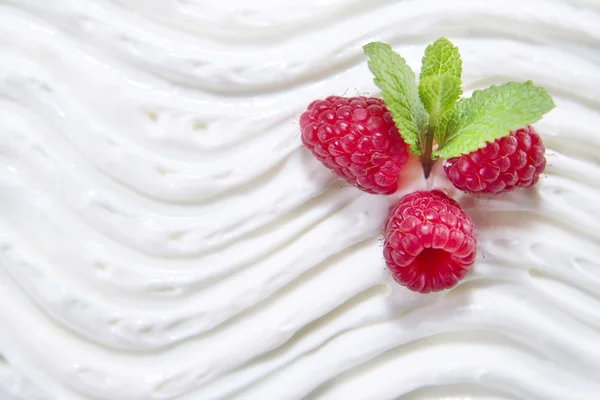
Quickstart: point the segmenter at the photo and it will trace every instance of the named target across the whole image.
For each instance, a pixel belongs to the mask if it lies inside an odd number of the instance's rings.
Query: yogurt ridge
[[[335,0],[245,1],[6,0],[0,3],[0,296],[0,398],[29,400],[266,399],[490,399],[594,399],[600,397],[600,216],[597,211],[600,194],[600,6],[595,0],[445,1]],[[438,164],[428,185],[415,162],[404,173],[409,181],[395,197],[372,196],[341,184],[301,147],[297,119],[309,101],[332,94],[377,94],[360,46],[374,39],[389,42],[416,69],[426,45],[444,34],[462,49],[466,94],[490,84],[531,79],[551,92],[558,107],[536,125],[548,149],[547,176],[531,191],[522,190],[492,199],[464,196],[452,189]],[[428,187],[448,188],[479,225],[479,258],[467,279],[451,291],[424,296],[402,289],[389,277],[381,252],[381,231],[390,205],[402,194]]]

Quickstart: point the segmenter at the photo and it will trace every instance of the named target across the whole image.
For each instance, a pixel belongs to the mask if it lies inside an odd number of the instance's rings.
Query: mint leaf
[[[430,128],[436,126],[439,120],[454,104],[459,98],[462,93],[461,84],[462,63],[459,51],[447,38],[440,38],[426,48],[425,54],[422,60],[422,64],[419,88],[419,95],[426,109],[430,116]]]
[[[438,152],[434,152],[433,156],[437,159],[439,150],[441,150],[442,145],[448,142],[447,137],[447,133],[455,131],[461,114],[457,109],[462,106],[463,101],[462,100],[457,103],[449,110],[440,117],[434,129],[434,137],[438,144]]]
[[[460,96],[462,92],[460,85],[460,79],[449,75],[441,75],[439,76],[425,76],[420,82],[419,88],[421,100],[430,116],[430,126],[434,126],[438,123],[438,119],[449,110],[451,109]]]
[[[441,157],[450,158],[469,153],[485,146],[486,143],[507,135],[511,131],[535,122],[554,107],[553,100],[545,89],[534,86],[530,80],[524,83],[511,82],[498,86],[492,86],[486,89],[475,91],[471,98],[461,99],[456,105],[451,114],[443,118],[438,127],[436,137],[438,138],[439,148],[434,154]]]
[[[422,80],[428,76],[435,76],[448,75],[461,79],[462,67],[462,63],[459,51],[447,38],[440,38],[426,48],[425,54],[422,60],[422,65],[420,79]]]
[[[402,137],[406,143],[410,145],[411,152],[418,155],[422,154],[420,139],[421,134],[426,128],[428,121],[428,116],[423,104],[420,99],[416,82],[415,74],[400,55],[394,52],[388,44],[377,42],[367,44],[363,48],[365,53],[369,58],[368,65],[371,72],[375,75],[374,82],[382,91],[383,98]]]

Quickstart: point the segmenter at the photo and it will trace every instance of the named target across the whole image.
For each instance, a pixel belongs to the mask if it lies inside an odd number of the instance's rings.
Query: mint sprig
[[[402,57],[393,51],[389,45],[384,43],[374,42],[364,46],[364,52],[369,57],[368,66],[375,76],[374,82],[382,91],[383,97],[398,129],[405,142],[410,145],[411,152],[418,155],[422,154],[421,142],[420,137],[428,122],[428,115],[419,97],[415,74]]]
[[[507,135],[514,130],[536,122],[554,107],[554,102],[546,90],[536,86],[530,81],[523,83],[512,82],[475,91],[472,97],[459,99],[462,93],[461,83],[462,63],[458,49],[447,38],[441,38],[427,47],[423,58],[419,85],[417,85],[414,73],[401,56],[393,51],[388,44],[376,42],[364,46],[365,54],[369,57],[368,66],[375,76],[374,81],[382,91],[383,97],[404,140],[409,144],[412,153],[422,156],[422,161],[426,177],[437,157],[449,158],[472,152],[483,147],[489,142]],[[433,151],[434,138],[437,143],[437,150]]]

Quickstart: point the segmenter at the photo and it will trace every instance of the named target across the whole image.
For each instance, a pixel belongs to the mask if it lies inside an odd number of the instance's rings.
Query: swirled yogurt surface
[[[2,0],[0,8],[0,399],[23,400],[278,399],[599,399],[600,395],[600,5],[596,0],[308,0],[272,1],[146,0]],[[440,36],[447,36],[462,49],[466,93],[496,83],[531,79],[551,92],[558,106],[536,125],[547,145],[548,172],[534,190],[521,190],[491,199],[460,195],[449,185],[438,164],[428,183],[415,161],[405,170],[402,190],[393,197],[372,196],[340,183],[300,145],[298,117],[309,101],[332,94],[377,94],[360,46],[375,39],[390,42],[416,70],[425,46]],[[416,295],[393,283],[382,258],[381,233],[389,206],[404,193],[429,187],[447,188],[475,220],[479,230],[479,256],[469,277],[454,289],[434,295]]]

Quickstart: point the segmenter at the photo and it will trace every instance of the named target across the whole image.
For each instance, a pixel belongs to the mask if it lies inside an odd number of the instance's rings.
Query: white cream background
[[[426,398],[597,399],[600,394],[600,3],[593,0],[412,1],[334,0],[248,1],[0,0],[0,398],[29,400],[266,399],[422,399]],[[433,295],[416,295],[394,284],[382,259],[381,232],[392,199],[364,194],[339,182],[301,147],[297,120],[309,101],[332,94],[376,93],[360,47],[371,40],[388,41],[417,69],[425,45],[444,34],[461,47],[466,93],[493,83],[531,79],[551,92],[558,106],[537,125],[548,148],[548,173],[535,188],[490,199],[456,196],[479,226],[479,257],[469,277],[453,290]],[[432,180],[426,185],[416,164],[411,164],[402,193],[424,187],[448,187],[438,165]]]

